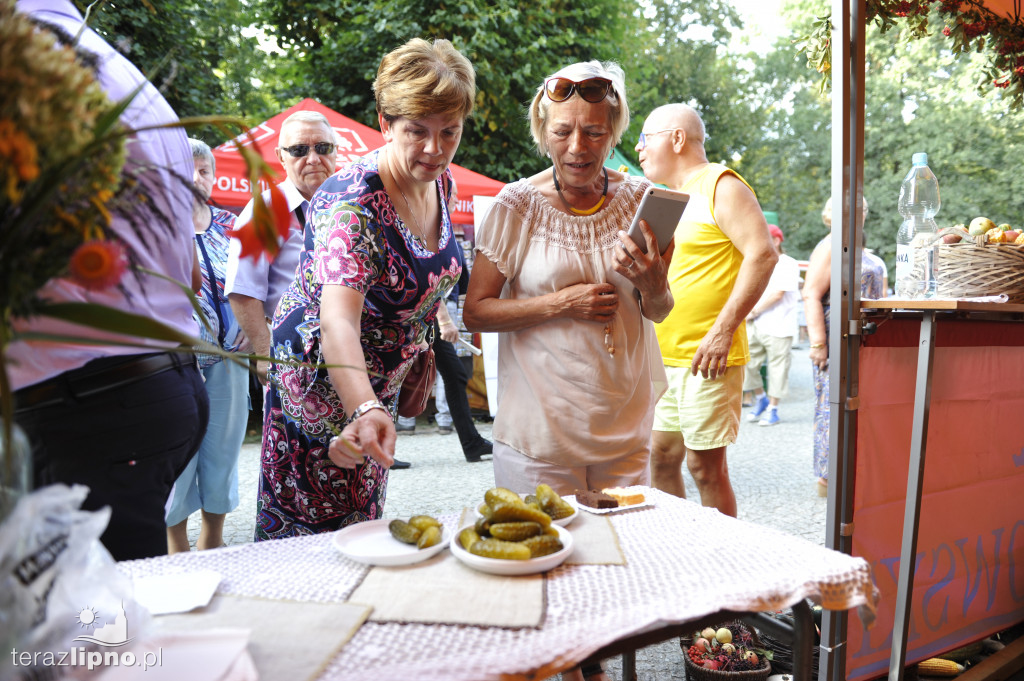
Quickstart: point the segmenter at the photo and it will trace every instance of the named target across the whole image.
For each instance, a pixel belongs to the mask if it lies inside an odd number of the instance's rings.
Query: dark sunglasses
[[[563,102],[570,98],[575,90],[583,100],[592,103],[598,103],[604,100],[612,89],[610,80],[598,77],[590,78],[577,82],[561,77],[553,77],[545,81],[545,90],[548,97],[555,102]]]
[[[305,158],[309,153],[311,146],[317,155],[326,155],[332,153],[335,149],[335,144],[326,142],[319,142],[313,145],[303,144],[294,145],[289,147],[282,147],[282,150],[287,152],[291,156],[295,158]]]

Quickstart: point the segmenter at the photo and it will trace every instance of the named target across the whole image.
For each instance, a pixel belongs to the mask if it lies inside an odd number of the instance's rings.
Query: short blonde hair
[[[476,94],[475,71],[470,61],[453,47],[450,41],[437,38],[431,43],[419,38],[414,38],[387,54],[382,60],[372,87],[378,113],[389,121],[402,117],[414,120],[436,115],[466,118],[472,113]]]
[[[605,100],[609,103],[609,124],[611,128],[612,147],[617,145],[629,124],[630,116],[626,96],[623,70],[617,63],[592,61],[571,64],[550,75],[540,84],[529,108],[528,117],[532,136],[539,152],[543,157],[549,153],[546,138],[546,130],[549,108],[552,102],[545,94],[545,82],[551,78],[562,77],[578,82],[593,77],[606,78],[612,82],[611,90]],[[578,97],[578,93],[574,91],[573,96]]]

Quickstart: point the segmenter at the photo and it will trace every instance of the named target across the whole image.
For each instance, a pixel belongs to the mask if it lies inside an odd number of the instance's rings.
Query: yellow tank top
[[[675,300],[674,308],[667,318],[655,327],[664,363],[669,366],[690,367],[695,353],[701,341],[710,329],[733,289],[743,258],[742,254],[719,228],[715,219],[714,192],[720,177],[727,172],[732,174],[749,186],[739,175],[721,164],[709,164],[688,180],[680,190],[690,194],[690,203],[675,232],[675,250],[668,272],[669,283]],[[745,323],[741,323],[734,334],[727,361],[729,366],[745,365],[749,360]]]

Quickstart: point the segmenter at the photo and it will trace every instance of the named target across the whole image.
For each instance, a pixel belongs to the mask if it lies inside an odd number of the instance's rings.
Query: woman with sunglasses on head
[[[666,275],[673,247],[659,257],[653,232],[643,223],[648,249],[645,255],[625,233],[650,182],[605,168],[604,163],[630,122],[621,67],[594,61],[569,65],[543,81],[529,108],[530,129],[540,154],[550,157],[552,167],[504,187],[476,234],[477,257],[472,273],[463,319],[472,331],[500,331],[498,412],[493,426],[495,483],[519,492],[533,491],[538,482],[548,483],[562,495],[576,490],[649,483],[648,464],[653,408],[659,392],[654,383],[664,376],[651,322],[664,318],[674,305]]]
[[[383,57],[373,87],[384,146],[342,168],[319,187],[311,202],[303,252],[294,281],[277,306],[271,350],[276,362],[271,368],[265,417],[256,540],[331,531],[382,515],[389,467],[394,463],[395,419],[400,388],[416,356],[428,349],[436,311],[460,278],[462,257],[449,217],[448,200],[454,190],[449,166],[461,140],[464,121],[472,110],[476,92],[473,66],[446,40],[412,40]]]

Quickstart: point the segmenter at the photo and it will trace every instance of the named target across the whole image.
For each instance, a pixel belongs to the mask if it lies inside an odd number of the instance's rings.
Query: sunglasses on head
[[[585,101],[592,103],[602,102],[608,95],[611,90],[611,81],[605,78],[595,77],[576,82],[566,78],[554,77],[545,81],[545,91],[550,100],[556,102],[562,102],[568,100],[574,91]]]
[[[295,158],[303,158],[308,155],[311,147],[319,155],[326,155],[332,153],[335,148],[335,144],[326,142],[319,142],[313,145],[305,144],[300,144],[287,147],[282,147],[282,150],[286,152],[291,156]]]

